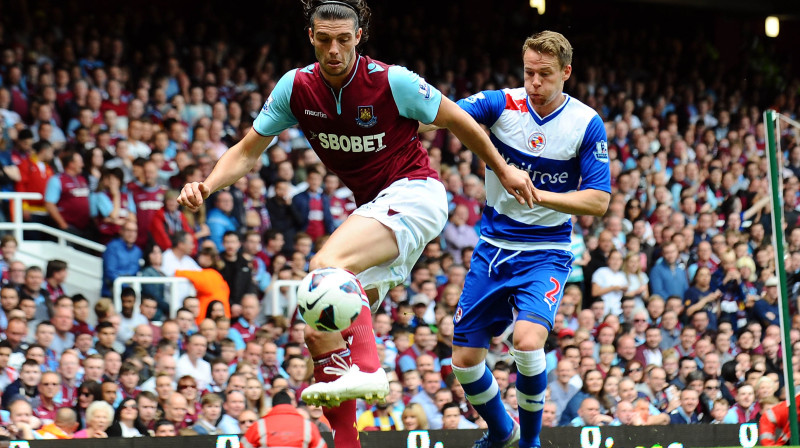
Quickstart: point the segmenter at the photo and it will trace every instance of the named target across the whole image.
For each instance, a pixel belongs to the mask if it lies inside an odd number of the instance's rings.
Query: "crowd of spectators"
[[[356,206],[349,191],[321,165],[299,129],[282,132],[253,171],[193,214],[177,206],[177,191],[184,183],[204,180],[221,154],[245,134],[282,71],[313,61],[297,12],[265,32],[250,20],[201,4],[194,13],[209,20],[194,22],[168,9],[87,15],[74,3],[20,2],[7,10],[0,33],[0,183],[4,191],[40,192],[42,201],[25,201],[22,217],[105,243],[102,289],[93,298],[69,293],[67,262],[52,259],[44,270],[16,260],[17,241],[9,234],[0,239],[0,331],[0,386],[2,397],[0,433],[28,439],[191,434],[240,434],[270,410],[273,395],[285,389],[299,410],[322,431],[330,430],[320,409],[298,402],[313,373],[304,339],[304,324],[287,310],[286,290],[273,287],[274,281],[304,278],[310,257]],[[605,217],[575,217],[573,239],[574,265],[547,348],[549,383],[544,425],[649,425],[673,423],[739,423],[752,421],[782,397],[785,365],[780,353],[778,290],[768,195],[765,131],[760,113],[768,106],[795,118],[800,110],[797,79],[782,78],[762,60],[770,48],[757,39],[741,65],[713,58],[714,46],[702,33],[682,37],[653,29],[635,32],[589,29],[567,33],[576,48],[573,74],[565,91],[596,109],[606,124],[613,194]],[[386,405],[359,405],[359,430],[466,428],[484,426],[450,369],[453,321],[478,230],[484,196],[482,163],[446,130],[420,135],[448,192],[452,215],[440,238],[429,243],[407,283],[391,290],[373,320],[380,355],[392,379]],[[508,35],[533,33],[527,5],[505,27],[462,25],[465,12],[447,6],[435,28],[416,12],[397,14],[376,4],[375,37],[364,49],[374,57],[407,64],[455,100],[485,89],[520,86],[517,41],[509,46]],[[800,355],[800,324],[796,289],[800,267],[800,147],[792,130],[782,133],[786,261],[792,312],[791,349]],[[195,289],[185,291],[181,309],[171,309],[163,287],[146,284],[141,295],[124,288],[117,310],[109,296],[115,278],[129,275],[187,278]],[[493,338],[487,358],[510,414],[516,416],[515,367],[506,335]],[[263,5],[268,15],[288,6],[280,1]],[[169,26],[157,37],[144,31]],[[488,48],[509,49],[490,56]]]

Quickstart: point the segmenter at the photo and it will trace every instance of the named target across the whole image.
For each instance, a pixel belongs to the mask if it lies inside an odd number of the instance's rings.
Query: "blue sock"
[[[545,391],[547,386],[545,353],[543,349],[532,351],[514,351],[514,356],[518,371],[516,383],[520,425],[520,437],[519,448],[537,448],[541,446],[539,437],[542,424],[542,411],[545,399]]]
[[[484,362],[475,366],[466,368],[459,367],[453,364],[453,371],[460,382],[470,403],[487,423],[490,439],[494,441],[502,441],[507,439],[514,427],[514,422],[508,414],[501,399],[499,388],[496,381],[488,367]]]

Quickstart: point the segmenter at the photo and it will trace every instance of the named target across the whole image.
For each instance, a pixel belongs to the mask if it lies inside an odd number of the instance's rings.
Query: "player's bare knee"
[[[526,321],[518,321],[515,326],[513,338],[513,345],[516,350],[525,351],[530,351],[543,349],[549,332],[547,328],[540,324]]]
[[[456,366],[464,368],[469,368],[484,362],[485,358],[485,350],[468,347],[453,346],[452,363]]]

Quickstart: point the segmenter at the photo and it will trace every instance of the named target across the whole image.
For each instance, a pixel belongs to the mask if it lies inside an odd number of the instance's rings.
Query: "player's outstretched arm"
[[[178,199],[178,203],[194,211],[198,209],[211,193],[231,185],[251,170],[263,151],[275,136],[263,136],[252,130],[239,142],[225,152],[208,177],[204,182],[196,182],[185,185]]]
[[[540,200],[540,191],[535,189],[529,175],[525,172],[507,164],[478,123],[466,112],[446,97],[443,97],[436,118],[432,124],[440,128],[447,128],[452,131],[455,136],[486,163],[498,177],[508,193],[514,196],[520,204],[527,204],[532,208],[534,203]]]

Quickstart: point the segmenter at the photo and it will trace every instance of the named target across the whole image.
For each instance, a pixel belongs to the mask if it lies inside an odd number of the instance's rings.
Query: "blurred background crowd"
[[[313,379],[302,323],[288,310],[287,289],[273,286],[276,280],[300,280],[307,272],[308,260],[355,207],[350,191],[320,164],[300,129],[281,132],[252,172],[225,191],[214,194],[197,214],[179,208],[176,193],[186,182],[203,181],[223,153],[245,135],[281,74],[315,60],[305,36],[299,2],[277,1],[260,4],[258,14],[246,14],[217,2],[123,5],[124,10],[92,9],[75,0],[62,2],[9,2],[0,20],[0,186],[3,191],[40,192],[45,199],[24,203],[23,220],[43,223],[105,244],[103,286],[92,298],[64,289],[70,265],[54,259],[43,269],[16,260],[17,241],[9,234],[1,239],[0,331],[1,432],[28,439],[119,436],[241,433],[270,409],[273,395],[286,389],[294,405],[323,431],[329,429],[320,409],[298,402],[302,390]],[[579,1],[561,4],[541,17],[523,1],[503,0],[491,14],[474,15],[474,0],[421,7],[373,4],[373,30],[362,51],[379,60],[408,66],[455,101],[485,89],[520,87],[522,41],[545,26],[563,32],[575,47],[574,70],[565,92],[596,109],[607,126],[613,192],[608,212],[603,218],[575,217],[573,237],[574,266],[547,349],[550,384],[544,412],[545,426],[750,422],[783,397],[777,281],[768,190],[764,111],[768,107],[795,119],[800,111],[798,63],[741,18],[717,18],[708,24],[698,12],[623,3],[608,8]],[[450,369],[453,319],[478,232],[484,198],[482,162],[446,130],[420,135],[449,194],[451,215],[442,235],[428,245],[406,284],[390,290],[373,322],[383,366],[393,376],[387,405],[359,405],[359,430],[467,428],[483,426]],[[790,350],[800,350],[800,319],[797,308],[800,261],[800,149],[795,128],[781,133],[786,262],[793,319]],[[127,275],[187,278],[194,287],[177,310],[171,309],[163,286],[145,285],[141,294],[124,288],[118,309],[110,298],[114,278]],[[488,358],[510,414],[516,417],[515,368],[506,337],[494,338]],[[669,19],[682,20],[686,26],[672,27]]]

